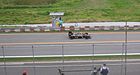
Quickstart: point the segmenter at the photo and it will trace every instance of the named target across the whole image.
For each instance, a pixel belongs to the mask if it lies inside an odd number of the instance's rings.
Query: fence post
[[[36,75],[36,71],[35,62],[35,57],[34,46],[32,44],[32,52],[33,58],[32,56],[33,60],[33,65],[34,75]]]
[[[92,70],[94,70],[95,65],[94,62],[94,57],[95,59],[94,54],[94,44],[91,44],[92,48],[92,53],[91,58],[93,66],[92,64],[91,69]]]
[[[4,65],[4,69],[5,75],[7,75],[6,63],[5,52],[4,46],[2,46],[3,57]]]
[[[121,75],[123,75],[123,71],[124,61],[123,62],[124,58],[124,51],[125,53],[124,49],[125,51],[124,46],[126,44],[122,43],[122,50],[121,63]]]
[[[64,63],[64,45],[62,43],[62,63],[63,69],[64,71],[64,65],[63,67]]]
[[[95,50],[95,46],[96,45],[92,44],[92,57],[93,69],[94,67],[94,61],[95,59],[94,60],[95,56],[94,58]]]
[[[126,21],[125,28],[125,75],[127,75],[127,42],[128,44],[127,38],[128,40],[127,36],[127,32],[128,28],[127,30],[128,26],[127,28],[127,23]]]

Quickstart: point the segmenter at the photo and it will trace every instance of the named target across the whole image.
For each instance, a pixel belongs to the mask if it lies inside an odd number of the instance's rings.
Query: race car
[[[91,39],[91,36],[87,33],[74,33],[70,31],[69,30],[68,35],[69,39]]]

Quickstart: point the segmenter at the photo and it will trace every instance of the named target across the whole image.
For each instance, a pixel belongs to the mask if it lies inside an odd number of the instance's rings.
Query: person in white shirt
[[[106,64],[102,64],[104,65],[100,68],[100,74],[103,75],[108,75],[109,71],[109,67],[106,66]]]

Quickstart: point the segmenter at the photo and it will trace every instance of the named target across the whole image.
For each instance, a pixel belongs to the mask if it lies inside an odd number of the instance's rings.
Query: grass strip
[[[111,21],[115,22],[130,21],[139,22],[140,20],[140,5],[139,7],[140,0],[0,0],[0,23],[1,25],[6,24],[38,24],[51,23],[51,18],[49,15],[50,12],[65,12],[63,19],[64,22],[69,22],[73,23],[78,22],[106,22]],[[15,1],[17,2],[12,2]]]
[[[120,60],[125,59],[125,56],[121,55],[116,55],[112,56],[75,56],[67,57],[36,57],[33,59],[32,57],[28,57],[24,58],[25,57],[17,58],[0,58],[0,62],[5,62],[3,61],[8,62],[30,62],[34,60],[37,61],[62,61],[63,59],[64,58],[65,61],[72,61],[87,60]],[[140,59],[140,55],[127,55],[127,59]]]

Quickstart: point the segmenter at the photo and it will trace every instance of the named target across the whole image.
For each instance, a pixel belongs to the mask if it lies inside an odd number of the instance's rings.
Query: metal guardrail
[[[140,30],[140,22],[95,22],[91,23],[66,23],[62,26],[64,27],[59,28],[61,27],[56,28],[52,28],[51,25],[52,24],[41,24],[25,25],[1,25],[0,30],[0,32],[40,32],[55,31],[53,30],[58,31],[67,31],[72,30],[70,31],[79,30],[81,31],[86,30],[111,30],[115,31],[120,30],[125,30],[125,26],[127,25],[127,30]]]
[[[77,30],[75,31],[83,31],[84,30],[89,31],[93,30],[98,31],[99,30],[103,30],[108,31],[106,30],[110,31],[108,30],[116,31],[123,30],[126,28],[123,26],[88,26],[80,27],[70,26],[66,27],[64,26],[61,28],[56,28],[54,29],[50,27],[44,27],[46,26],[42,27],[22,27],[8,28],[0,28],[0,32],[44,32],[55,31],[53,30],[58,31],[69,31],[69,30],[73,31]],[[128,30],[136,30],[134,31],[139,30],[140,30],[140,26],[139,25],[135,25],[130,27],[129,25]]]

